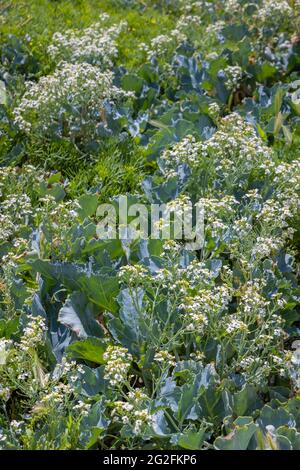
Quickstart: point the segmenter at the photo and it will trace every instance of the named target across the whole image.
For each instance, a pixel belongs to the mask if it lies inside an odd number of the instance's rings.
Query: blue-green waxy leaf
[[[165,417],[164,412],[163,410],[158,411],[152,415],[152,427],[154,431],[154,433],[158,436],[164,437],[169,436],[171,432]]]
[[[276,435],[279,436],[287,438],[292,448],[292,450],[300,450],[300,433],[296,431],[296,429],[289,428],[285,426],[282,426],[277,429]]]
[[[205,417],[210,420],[221,423],[226,414],[226,408],[223,401],[222,391],[219,385],[219,377],[215,369],[213,364],[208,364],[201,373],[197,374],[195,382],[198,388],[198,398],[197,403],[201,411],[201,416]]]
[[[77,292],[75,292],[67,298],[66,302],[60,310],[58,316],[58,321],[72,330],[80,339],[84,339],[90,336],[102,337],[104,332],[95,318],[96,313],[95,310],[94,305],[88,302],[84,294]]]
[[[59,173],[52,175],[49,179],[47,183],[44,181],[41,182],[39,190],[40,196],[50,195],[50,196],[54,197],[56,202],[59,202],[63,200],[66,194],[65,190],[62,184],[61,184],[56,180],[60,181],[60,173]],[[59,180],[58,178],[57,174],[58,176],[59,174]]]
[[[104,393],[106,385],[104,378],[104,366],[103,365],[99,367],[93,369],[85,365],[81,365],[81,369],[83,369],[83,372],[78,372],[79,379],[80,380],[76,382],[77,392],[88,397],[92,397],[101,393]]]
[[[246,25],[242,24],[234,24],[224,27],[222,30],[222,35],[227,39],[231,41],[239,41],[245,36],[248,34],[248,29]]]
[[[296,426],[295,420],[291,414],[285,409],[281,407],[275,409],[268,405],[265,405],[260,414],[260,416],[257,421],[260,426],[265,427],[269,425],[273,425],[275,429],[281,426],[294,427]]]
[[[178,404],[178,409],[177,416],[180,423],[182,423],[186,420],[197,420],[201,415],[201,409],[197,402],[197,396],[198,388],[196,383],[192,384],[181,387],[181,395]]]
[[[109,320],[108,325],[109,330],[114,337],[134,355],[140,356],[145,350],[149,333],[146,321],[143,300],[145,294],[142,288],[139,288],[130,290],[128,289],[123,289],[120,293],[117,300],[120,307],[118,315],[115,315]]]
[[[109,425],[109,420],[104,416],[105,408],[104,399],[101,399],[91,407],[87,416],[83,418],[80,424],[80,442],[83,447],[87,449],[91,447],[96,443],[103,432],[107,429]]]
[[[252,438],[257,431],[257,427],[252,420],[252,418],[246,418],[246,417],[241,420],[236,420],[234,423],[234,429],[231,433],[224,437],[219,437],[215,440],[214,445],[216,449],[221,450],[247,450],[248,447]]]
[[[47,261],[40,260],[36,260],[30,264],[33,268],[47,278],[52,280],[61,282],[66,288],[72,291],[82,291],[88,299],[104,309],[112,312],[116,312],[118,308],[116,300],[119,290],[119,284],[117,278],[113,275],[111,275],[114,271],[103,269],[102,271],[95,273],[91,272],[87,266],[68,263],[51,263]]]
[[[233,410],[235,415],[239,416],[246,415],[251,413],[255,410],[262,407],[263,401],[258,397],[256,387],[250,384],[245,384],[245,386],[238,392],[234,394],[233,401]]]
[[[173,377],[168,377],[161,386],[157,392],[157,397],[155,401],[155,407],[164,406],[169,407],[175,414],[178,410],[178,405],[181,395],[180,388],[176,386],[176,382],[171,378]]]

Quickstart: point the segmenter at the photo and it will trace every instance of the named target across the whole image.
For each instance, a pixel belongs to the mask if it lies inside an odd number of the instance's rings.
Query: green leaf
[[[87,449],[93,446],[97,441],[100,435],[107,429],[109,424],[109,420],[105,416],[105,407],[104,398],[93,405],[90,410],[87,416],[83,418],[80,424],[80,442],[82,446]]]
[[[96,212],[98,205],[98,195],[96,194],[86,194],[81,196],[78,200],[81,209],[78,210],[79,215],[83,221],[86,217],[90,217],[93,216]]]
[[[95,316],[96,312],[92,304],[89,304],[84,294],[76,292],[68,297],[64,305],[60,310],[58,316],[58,321],[72,330],[81,340],[91,336],[103,337],[103,331],[98,322],[96,321]]]
[[[127,91],[133,91],[138,94],[142,91],[143,87],[143,81],[141,78],[134,74],[127,74],[122,77],[121,83],[122,81],[122,88]]]
[[[116,300],[119,290],[119,284],[117,278],[110,274],[114,271],[105,269],[95,274],[91,273],[85,265],[79,265],[68,263],[51,263],[47,261],[40,260],[36,260],[30,263],[33,268],[47,278],[57,281],[59,281],[68,289],[72,291],[83,291],[88,299],[101,307],[111,312],[115,312],[119,309]]]
[[[13,334],[17,333],[19,325],[19,319],[20,318],[17,317],[10,319],[0,319],[0,338],[5,337],[6,339],[10,339]]]
[[[103,364],[104,362],[103,355],[107,347],[107,342],[94,337],[90,337],[86,339],[81,341],[76,341],[74,342],[66,348],[66,352],[74,359],[81,359],[85,360],[99,364]]]
[[[116,339],[134,355],[140,356],[145,350],[147,338],[149,337],[149,333],[147,325],[145,321],[144,314],[145,314],[143,305],[144,291],[140,289],[131,290],[127,289],[123,289],[118,296],[118,302],[120,306],[118,316],[114,316],[108,323],[109,330],[114,337]]]
[[[47,194],[54,197],[56,202],[59,202],[63,200],[66,194],[66,193],[64,189],[61,184],[57,184],[56,182],[51,188],[47,189],[46,194]]]
[[[7,358],[9,354],[9,351],[4,348],[6,347],[1,347],[0,350],[0,366],[4,366],[6,363]]]
[[[297,429],[292,429],[285,426],[284,426],[277,428],[277,433],[275,433],[279,436],[283,436],[287,438],[291,444],[293,450],[300,450],[300,433],[295,430]]]
[[[257,422],[261,427],[265,427],[271,425],[275,427],[275,429],[281,426],[295,427],[295,420],[291,414],[285,409],[281,407],[275,409],[268,405],[265,405],[261,411],[260,416]]]
[[[257,430],[257,426],[253,423],[252,419],[247,417],[245,421],[235,421],[234,424],[235,428],[231,433],[224,437],[218,437],[214,443],[214,447],[219,450],[247,450],[250,442]]]
[[[185,449],[192,450],[200,450],[204,442],[206,435],[205,430],[201,430],[198,432],[189,431],[183,434],[181,434],[178,440],[178,445],[183,448]]]
[[[260,66],[257,66],[255,71],[256,71],[257,80],[261,82],[265,82],[267,80],[275,77],[277,73],[277,70],[275,66],[273,66],[266,62]]]
[[[256,124],[257,129],[258,133],[262,140],[267,141],[267,135],[265,131],[263,129],[260,124]]]
[[[155,435],[163,437],[169,436],[171,432],[168,426],[163,410],[158,411],[152,415],[152,425]]]
[[[104,378],[104,365],[93,369],[85,365],[82,365],[83,372],[78,372],[79,379],[76,383],[80,390],[80,393],[88,397],[92,397],[101,393],[104,393],[106,384]]]
[[[61,179],[62,175],[61,176],[61,172],[59,172],[52,174],[48,179],[48,181],[47,181],[49,185],[55,183],[59,183]]]
[[[283,123],[283,116],[281,112],[280,112],[276,115],[274,123],[274,128],[273,132],[276,136],[282,127]]]
[[[208,419],[217,422],[221,422],[225,415],[225,409],[222,397],[222,392],[218,386],[218,382],[219,378],[214,368],[213,364],[209,364],[203,369],[202,373],[197,375],[197,382],[199,389],[199,394],[198,403],[201,409],[201,414]]]
[[[290,131],[287,126],[283,125],[282,126],[282,130],[287,143],[289,146],[293,141],[293,135]]]
[[[242,24],[234,24],[225,27],[222,29],[222,33],[226,39],[236,42],[237,41],[241,41],[245,35],[246,36],[248,33],[248,29],[246,25]]]
[[[181,387],[181,395],[178,404],[178,411],[177,416],[180,423],[182,423],[186,420],[197,420],[201,415],[201,411],[202,411],[197,402],[198,395],[199,389],[199,382],[196,376],[192,384],[186,384]]]
[[[300,103],[293,101],[289,101],[289,103],[292,109],[296,115],[296,116],[300,117]]]
[[[233,403],[233,412],[238,416],[247,415],[245,414],[251,413],[255,410],[263,406],[263,402],[258,397],[256,389],[254,385],[245,384],[241,391],[234,394]]]
[[[172,411],[176,413],[178,410],[178,404],[181,396],[180,387],[176,386],[176,382],[174,381],[172,377],[168,377],[161,385],[157,392],[157,397],[155,401],[155,407],[165,406],[171,408]]]

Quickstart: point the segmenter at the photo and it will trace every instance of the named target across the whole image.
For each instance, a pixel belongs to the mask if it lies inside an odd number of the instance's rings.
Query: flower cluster
[[[45,332],[47,329],[44,318],[37,316],[31,318],[28,324],[24,329],[23,335],[20,342],[20,349],[25,352],[30,351],[28,350],[34,349],[43,342]]]
[[[42,56],[36,74],[27,64],[37,46],[25,36],[26,48],[7,47],[18,51],[19,65],[4,57],[2,74],[5,81],[0,139],[6,141],[0,156],[19,163],[16,168],[0,168],[0,333],[11,340],[0,338],[0,400],[3,411],[0,421],[0,448],[156,448],[177,447],[231,448],[249,426],[253,433],[248,447],[300,446],[296,435],[297,394],[300,388],[300,348],[289,344],[299,335],[299,253],[300,164],[296,154],[299,143],[299,103],[297,97],[297,52],[299,44],[298,16],[300,1],[196,0],[161,0],[144,4],[151,21],[157,11],[163,11],[160,34],[139,47],[146,53],[131,55],[130,47],[141,35],[133,25],[140,12],[131,12],[132,0],[114,0],[114,4],[128,7],[129,18],[128,39],[122,48],[122,67],[116,61],[125,23],[113,26],[106,14],[88,28],[56,32],[48,49],[52,73],[46,77]],[[119,187],[106,176],[106,163],[119,181],[119,150],[126,170],[125,186],[130,191],[131,152],[150,174],[137,199],[159,202],[161,218],[154,227],[160,235],[147,240],[130,226],[119,224],[119,231],[131,237],[103,241],[96,229],[94,205],[104,198],[119,194]],[[95,342],[106,348],[97,368],[89,361]],[[44,169],[61,165],[57,174],[23,164],[27,158],[34,163],[42,154]],[[276,429],[277,404],[290,424]],[[88,338],[78,342],[75,334],[80,320]],[[190,227],[195,240],[201,230],[201,243],[187,243]],[[195,222],[198,207],[203,215],[201,226]],[[264,427],[260,413],[273,423]],[[63,321],[62,307],[73,321]],[[110,158],[110,149],[116,149],[116,160]],[[25,95],[17,101],[25,82]],[[121,90],[119,83],[136,94]],[[128,62],[141,67],[128,69]],[[18,154],[19,142],[24,152]]]
[[[74,405],[73,409],[83,416],[88,416],[89,412],[91,408],[91,404],[87,403],[84,402],[80,400],[76,405]]]
[[[138,285],[140,284],[148,278],[148,272],[146,268],[144,266],[140,265],[128,265],[121,267],[118,273],[118,277],[120,281],[120,282],[124,282],[129,284],[130,285]]]
[[[101,66],[102,70],[113,66],[113,61],[117,55],[118,51],[117,47],[116,40],[120,33],[126,26],[126,22],[121,22],[119,25],[106,28],[103,25],[106,15],[102,15],[99,22],[81,31],[77,31],[69,30],[63,33],[57,32],[53,35],[51,44],[48,48],[48,52],[51,58],[57,62],[61,60],[74,63],[83,62]]]
[[[3,387],[1,384],[0,389],[0,399],[5,401],[5,402],[9,400],[11,393],[11,391],[9,387]]]
[[[53,133],[62,138],[74,138],[88,139],[96,136],[99,126],[106,126],[106,112],[113,104],[126,96],[130,96],[129,92],[124,92],[113,84],[113,75],[111,71],[101,72],[97,66],[86,63],[72,63],[62,62],[52,75],[42,78],[36,83],[30,83],[18,106],[14,110],[15,123],[26,133],[33,132],[48,136]]]
[[[113,409],[111,414],[115,422],[120,422],[125,425],[129,426],[130,425],[133,429],[134,434],[137,435],[141,434],[143,430],[152,424],[152,417],[149,408],[149,398],[141,389],[137,389],[137,390],[129,392],[127,396],[127,401],[116,401],[111,405],[113,405]]]
[[[196,164],[199,160],[199,154],[201,150],[201,143],[196,141],[195,137],[188,135],[179,142],[172,146],[172,148],[165,150],[162,154],[161,159],[167,170],[175,169],[179,165],[186,163],[192,165]]]
[[[180,306],[185,312],[187,327],[189,331],[197,330],[198,332],[203,330],[206,325],[208,325],[209,320],[214,323],[221,312],[227,307],[231,297],[230,289],[227,286],[223,285],[221,287],[217,286],[211,290],[203,290],[195,296],[186,298]]]
[[[28,192],[34,193],[40,184],[45,175],[42,171],[37,169],[31,165],[24,165],[22,170],[10,167],[0,169],[0,236],[1,240],[13,239],[14,237],[19,238],[18,233],[22,226],[28,226],[34,213],[32,200]]]
[[[115,346],[109,346],[103,356],[104,360],[106,361],[104,378],[109,381],[110,385],[114,387],[121,386],[126,379],[131,365],[132,357],[126,348]]]
[[[61,404],[65,401],[66,397],[72,393],[72,388],[67,384],[59,383],[58,385],[54,386],[50,392],[43,395],[40,401],[39,406],[40,407],[48,406],[50,404],[55,404],[56,406]],[[37,407],[34,411],[35,412],[39,411]]]
[[[269,257],[274,253],[280,249],[280,248],[283,244],[283,240],[279,238],[275,239],[276,238],[266,237],[257,237],[256,243],[255,244],[252,250],[252,256],[257,259],[259,257],[264,258]]]
[[[225,12],[232,15],[232,14],[236,14],[241,11],[241,3],[238,1],[240,0],[227,0],[224,5],[224,8]]]
[[[181,245],[177,242],[174,240],[166,240],[163,245],[163,250],[161,254],[162,257],[165,257],[171,259],[174,257],[176,257],[181,250]]]
[[[220,113],[220,107],[217,102],[213,102],[209,104],[208,109],[208,113],[211,117],[213,120],[217,121],[219,119]]]
[[[248,281],[243,287],[241,291],[241,300],[239,304],[239,311],[242,311],[245,316],[250,315],[254,318],[255,314],[259,317],[265,317],[267,312],[267,308],[270,302],[266,300],[262,294],[262,290],[264,285],[263,282],[255,281]]]
[[[13,343],[11,340],[6,340],[8,339],[1,338],[0,341],[0,365],[1,365],[5,364],[7,356],[8,356],[9,352],[10,349]],[[4,394],[5,396],[5,389],[1,389]]]
[[[242,332],[248,333],[248,328],[246,324],[242,321],[235,318],[231,318],[226,327],[226,333],[231,335]]]
[[[150,45],[144,43],[140,44],[140,49],[145,52],[148,60],[150,60],[154,57],[162,57],[166,55],[170,50],[174,50],[179,43],[186,41],[186,36],[182,33],[175,29],[172,30],[170,35],[160,35],[156,37],[151,40]]]
[[[277,1],[271,0],[264,0],[263,5],[258,7],[256,18],[263,26],[269,26],[280,28],[282,25],[284,23],[292,18],[294,14],[293,8],[289,5],[288,1],[284,0]]]
[[[228,89],[232,91],[236,91],[239,85],[242,78],[243,74],[242,68],[239,66],[227,66],[224,71],[225,73],[226,79],[225,84]]]
[[[146,53],[147,60],[153,59],[154,57],[159,58],[167,57],[169,53],[173,52],[179,45],[187,41],[190,28],[199,25],[199,17],[192,15],[182,15],[179,19],[174,29],[171,30],[169,34],[161,34],[155,37],[151,40],[149,45],[144,43],[140,43],[140,49]]]
[[[158,352],[156,352],[154,357],[154,361],[160,363],[163,368],[168,367],[166,368],[174,366],[176,363],[175,357],[167,351],[162,350]]]
[[[202,144],[201,151],[202,157],[209,156],[214,159],[217,172],[221,174],[225,178],[229,176],[232,171],[233,175],[235,168],[241,171],[240,165],[243,165],[242,169],[247,174],[251,169],[260,164],[264,165],[264,168],[267,173],[266,165],[272,166],[272,152],[265,146],[260,138],[256,134],[254,127],[246,122],[237,113],[233,113],[221,119],[218,131],[207,141]]]
[[[215,166],[218,176],[222,178],[234,178],[236,170],[240,174],[241,170],[247,174],[255,167],[260,167],[265,174],[270,174],[274,168],[274,164],[271,151],[256,134],[254,127],[248,123],[236,113],[232,113],[220,120],[218,129],[212,137],[204,142],[197,142],[194,137],[190,136],[184,138],[170,149],[164,151],[162,155],[163,169],[165,173],[173,175],[177,167],[181,164],[186,163],[194,169],[208,163],[207,158],[211,159]]]

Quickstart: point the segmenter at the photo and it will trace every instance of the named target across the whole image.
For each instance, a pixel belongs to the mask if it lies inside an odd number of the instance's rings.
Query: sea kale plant
[[[130,92],[124,92],[113,84],[113,75],[111,71],[101,72],[98,67],[84,62],[75,64],[62,62],[51,76],[43,77],[36,83],[30,83],[20,102],[19,106],[14,109],[15,124],[19,126],[20,130],[28,134],[36,134],[41,137],[69,139],[76,144],[91,139],[105,131],[107,124],[107,113],[116,114],[114,107],[116,102],[130,96]]]
[[[299,309],[300,187],[300,4],[298,0],[137,1],[120,0],[73,3],[29,0],[27,12],[14,0],[0,14],[0,353],[0,449],[63,449],[300,450],[300,313]],[[161,235],[174,216],[192,206],[203,209],[201,244],[171,229],[167,237]],[[99,207],[115,210],[125,198],[128,205],[128,225],[119,218],[109,236],[101,237]],[[162,207],[154,227],[161,236],[143,232],[138,225],[133,231],[134,207],[149,214],[153,204]],[[188,221],[197,228],[194,213]]]

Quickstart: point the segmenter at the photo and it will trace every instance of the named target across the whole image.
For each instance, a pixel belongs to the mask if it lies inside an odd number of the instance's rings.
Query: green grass
[[[0,8],[0,13],[3,17],[2,25],[0,25],[0,30],[3,34],[26,35],[30,36],[29,46],[33,54],[37,56],[41,65],[41,75],[45,74],[51,65],[46,51],[52,36],[57,31],[64,31],[68,29],[83,29],[96,22],[101,13],[108,13],[112,24],[124,19],[129,23],[126,31],[119,36],[119,62],[129,68],[138,65],[142,57],[139,53],[138,46],[142,41],[148,43],[150,39],[171,29],[174,25],[175,17],[166,12],[159,12],[150,6],[156,2],[148,2],[147,7],[143,7],[143,2],[140,2],[143,12],[138,8],[121,8],[117,1],[93,0],[86,1],[82,0],[31,0],[25,1],[21,0],[7,0]]]
[[[12,34],[22,40],[27,35],[30,39],[27,43],[29,50],[38,61],[39,67],[38,76],[48,75],[57,64],[52,63],[47,52],[53,33],[70,29],[83,29],[96,22],[100,14],[105,12],[110,15],[109,23],[116,24],[123,20],[127,20],[128,26],[118,39],[118,45],[119,53],[117,65],[123,64],[127,69],[139,67],[143,60],[143,54],[139,51],[138,46],[141,42],[149,42],[152,38],[173,28],[177,15],[153,9],[154,2],[148,2],[146,7],[143,2],[135,2],[135,7],[121,8],[117,0],[110,1],[100,0],[25,0],[9,0],[3,2],[0,7],[0,14],[2,18],[0,25],[0,42],[5,43],[8,39],[8,34]],[[145,174],[152,168],[147,163],[140,148],[132,142],[121,144],[111,142],[104,144],[101,150],[87,154],[81,154],[70,144],[63,142],[43,142],[32,139],[25,146],[21,162],[26,161],[44,169],[60,171],[70,180],[70,195],[75,197],[85,191],[91,186],[99,186],[104,199],[125,191],[136,191]]]

